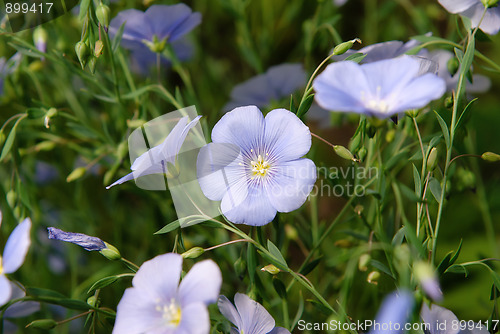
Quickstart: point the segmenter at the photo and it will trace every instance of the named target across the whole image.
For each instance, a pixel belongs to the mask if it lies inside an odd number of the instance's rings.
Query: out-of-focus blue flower
[[[121,42],[122,46],[128,49],[135,49],[149,43],[170,43],[179,39],[201,23],[201,13],[195,13],[186,5],[181,3],[174,5],[153,5],[144,12],[134,9],[129,9],[121,12],[114,18],[110,22],[109,32],[113,37],[124,22],[125,26]],[[161,52],[161,48],[157,51]]]
[[[309,159],[301,158],[309,151],[311,144],[311,135],[309,129],[296,115],[285,109],[276,109],[269,112],[265,118],[255,105],[237,108],[225,114],[214,127],[212,133],[212,142],[200,150],[197,162],[198,181],[205,196],[214,201],[221,201],[221,211],[231,222],[256,226],[265,225],[273,220],[277,212],[290,212],[297,209],[304,203],[316,180],[315,164]]]
[[[377,314],[374,324],[369,333],[370,334],[395,334],[400,333],[404,330],[404,326],[410,316],[414,306],[414,298],[412,293],[406,290],[402,290],[394,292],[385,298]]]
[[[473,28],[477,27],[483,14],[485,7],[481,0],[437,0],[448,12],[455,14],[459,14],[463,16],[468,17],[471,21]],[[487,9],[486,13],[479,27],[483,31],[488,34],[493,35],[497,34],[500,29],[500,7],[493,7]]]
[[[456,88],[459,78],[459,68],[453,76],[449,71],[447,64],[454,56],[452,52],[445,50],[434,50],[429,53],[428,58],[438,64],[438,75],[445,80],[446,84],[447,91],[451,91],[450,92]],[[489,78],[485,76],[477,74],[472,76],[472,84],[468,80],[466,83],[466,92],[471,93],[483,93],[489,90],[491,86],[491,82]]]
[[[31,243],[30,234],[31,226],[32,224],[30,219],[26,218],[24,221],[17,225],[9,237],[5,246],[2,258],[0,258],[0,306],[5,304],[11,299],[12,293],[11,283],[10,282],[5,275],[13,273],[18,270],[23,263]],[[1,222],[1,215],[0,217],[0,224]]]
[[[411,40],[405,43],[401,41],[390,41],[373,44],[362,48],[358,50],[349,50],[345,53],[341,55],[337,55],[332,57],[332,59],[338,61],[346,59],[349,56],[356,53],[361,53],[367,55],[362,59],[361,63],[369,63],[382,60],[387,59],[395,58],[403,55],[410,50],[421,43],[415,40]],[[419,51],[418,55],[424,55],[428,52],[424,49]]]
[[[231,333],[250,334],[281,334],[290,333],[287,329],[280,327],[275,327],[275,320],[262,305],[251,299],[246,294],[236,293],[234,300],[235,306],[224,296],[219,296],[218,305],[220,312],[237,327],[232,329]]]
[[[100,239],[96,237],[90,236],[80,233],[66,232],[54,227],[48,227],[48,238],[72,243],[82,247],[88,251],[100,251],[107,248],[105,242]]]
[[[287,63],[271,67],[264,73],[256,76],[234,87],[231,93],[231,100],[224,107],[224,112],[235,108],[248,105],[254,105],[260,108],[268,106],[271,102],[285,98],[289,98],[290,95],[306,84],[306,73],[301,64]]]
[[[134,72],[139,73],[143,75],[147,75],[151,69],[155,67],[157,59],[157,54],[151,51],[146,45],[140,47],[132,49],[131,52],[131,67]],[[172,50],[179,61],[185,61],[190,59],[194,53],[194,49],[192,44],[188,40],[184,39],[180,39],[172,43],[171,42]],[[171,61],[162,55],[161,55],[160,59],[162,67],[168,67],[171,65]]]
[[[344,5],[347,1],[348,0],[334,0],[332,1],[335,6],[339,7]]]
[[[313,85],[316,92],[315,99],[320,106],[326,109],[335,111],[354,112],[384,118],[413,109],[422,108],[432,100],[440,98],[446,90],[446,85],[443,79],[432,73],[421,74],[421,63],[410,56],[401,56],[401,57],[360,65],[351,61],[344,61],[331,64],[314,80]]]
[[[37,185],[45,185],[55,180],[56,180],[59,175],[58,170],[52,165],[42,161],[36,161],[35,168],[35,173],[34,178]]]
[[[212,260],[204,260],[194,265],[179,284],[182,268],[182,255],[171,253],[157,256],[151,260],[144,262],[133,278],[132,283],[133,287],[126,290],[118,305],[115,324],[113,333],[120,334],[165,333],[175,334],[177,333],[208,334],[210,330],[210,322],[207,305],[217,301],[222,281],[220,269]]]
[[[13,319],[25,317],[40,310],[40,305],[38,302],[30,301],[21,301],[13,304],[6,309],[3,315],[4,320],[3,325],[3,333],[8,334],[12,334],[17,333],[18,329],[15,324],[6,319]],[[10,300],[20,299],[26,296],[25,291],[15,284],[10,282],[12,292]]]
[[[188,124],[188,117],[186,116],[181,118],[163,142],[144,153],[135,160],[131,167],[132,172],[121,178],[106,188],[108,189],[114,186],[139,177],[141,176],[153,174],[169,174],[170,170],[168,164],[175,166],[177,156],[186,137],[190,129],[196,125],[201,117],[202,116],[198,116],[190,122]]]
[[[4,94],[3,93],[3,89],[4,83],[5,78],[15,70],[19,64],[21,59],[21,55],[18,51],[9,59],[7,61],[5,57],[0,57],[0,95]]]

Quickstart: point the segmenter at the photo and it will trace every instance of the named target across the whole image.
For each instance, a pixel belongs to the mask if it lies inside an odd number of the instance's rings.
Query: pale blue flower
[[[4,79],[10,74],[17,68],[20,62],[21,58],[21,53],[17,52],[9,59],[8,60],[4,57],[0,57],[0,95],[4,94],[3,93]]]
[[[154,174],[168,174],[168,164],[175,165],[176,159],[189,131],[193,127],[197,124],[201,116],[198,116],[188,123],[188,117],[186,116],[179,120],[179,121],[161,144],[157,145],[141,155],[134,161],[131,167],[132,172],[121,178],[106,188],[108,189],[114,186],[142,176]]]
[[[23,263],[31,243],[30,234],[31,224],[31,219],[27,218],[24,221],[17,225],[9,237],[4,249],[3,255],[0,259],[0,306],[5,304],[11,299],[12,291],[11,284],[5,275],[13,273],[18,270]],[[1,222],[1,214],[0,216],[0,224]]]
[[[218,306],[221,313],[236,326],[231,329],[231,334],[291,334],[287,329],[280,327],[275,327],[275,321],[273,318],[264,307],[244,294],[236,293],[234,300],[235,307],[224,295],[219,296]]]
[[[320,106],[328,110],[359,113],[382,118],[386,118],[410,110],[424,107],[432,100],[440,98],[446,90],[446,85],[443,79],[432,73],[426,73],[422,74],[420,62],[409,56],[400,57],[361,65],[351,61],[344,61],[331,64],[313,81],[313,87],[316,92],[315,99]]]
[[[170,253],[157,256],[151,260],[144,262],[133,278],[132,283],[133,287],[126,290],[118,305],[115,324],[113,333],[120,334],[164,333],[175,334],[208,334],[210,330],[210,320],[207,305],[217,301],[222,281],[220,269],[212,260],[205,260],[195,264],[179,283],[182,270],[182,255]]]
[[[124,22],[125,26],[121,42],[122,46],[128,49],[134,49],[148,42],[166,42],[170,43],[179,39],[201,23],[201,13],[194,13],[187,5],[181,3],[173,5],[153,5],[144,12],[134,9],[129,9],[121,12],[110,21],[109,34],[113,37]]]
[[[447,64],[454,55],[452,52],[445,50],[435,50],[431,51],[427,57],[438,64],[438,75],[445,80],[446,84],[447,91],[451,92],[456,89],[459,78],[459,70],[453,75],[449,72]],[[485,76],[478,74],[472,75],[472,83],[467,80],[465,90],[469,93],[483,93],[489,90],[491,86],[491,82],[489,78]]]
[[[473,28],[477,27],[483,14],[485,7],[481,0],[437,0],[448,12],[455,14],[459,14],[470,19]],[[500,29],[500,7],[496,6],[497,7],[488,8],[479,28],[486,33],[492,35],[497,34]]]
[[[214,201],[221,201],[221,211],[231,222],[257,226],[264,225],[273,220],[277,212],[290,212],[302,206],[313,187],[316,180],[315,164],[309,159],[302,158],[311,148],[311,135],[309,129],[296,115],[285,109],[276,109],[269,112],[265,118],[256,106],[247,106],[235,109],[225,114],[214,127],[212,133],[212,142],[201,149],[197,159],[198,180],[205,196]]]
[[[392,293],[385,298],[377,314],[373,327],[369,332],[369,334],[396,334],[402,332],[407,321],[410,317],[415,303],[413,295],[410,291],[404,290],[400,290]]]
[[[420,315],[427,328],[426,332],[430,334],[489,334],[486,325],[481,323],[474,323],[473,326],[467,320],[465,329],[461,330],[460,322],[454,313],[447,309],[437,305],[433,304],[429,307],[426,303],[423,303]],[[456,323],[456,327],[452,325]]]
[[[48,238],[72,243],[82,247],[88,251],[100,251],[107,248],[105,242],[100,239],[96,237],[90,236],[80,233],[66,232],[54,227],[48,227]]]
[[[224,106],[223,110],[226,111],[239,107],[249,105],[255,105],[260,108],[266,107],[272,102],[285,98],[289,98],[291,94],[306,84],[306,73],[301,64],[289,63],[274,66],[269,68],[266,73],[260,74],[246,81],[235,86],[231,93],[231,100]]]

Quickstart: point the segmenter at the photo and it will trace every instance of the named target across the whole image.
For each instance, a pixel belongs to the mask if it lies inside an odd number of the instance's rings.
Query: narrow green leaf
[[[168,233],[181,227],[180,226],[179,220],[175,220],[175,221],[168,224],[158,231],[154,233],[155,235],[158,234],[163,234]]]
[[[115,53],[120,44],[122,37],[124,31],[125,23],[123,23],[118,30],[115,36],[112,41],[112,52]]]
[[[463,241],[461,238],[459,246],[457,250],[453,256],[450,260],[450,265],[453,265],[457,259],[460,253],[462,247],[462,243]]]
[[[370,263],[371,265],[382,272],[386,274],[394,280],[396,280],[395,276],[394,275],[386,265],[379,261],[372,259],[371,258]]]
[[[281,253],[277,247],[276,247],[269,239],[267,243],[268,249],[271,254],[280,265],[286,269],[284,270],[288,269],[288,267],[286,261]]]
[[[3,161],[10,151],[13,145],[16,134],[17,124],[19,123],[16,123],[10,132],[6,140],[1,153],[0,158],[0,162]]]
[[[300,104],[297,112],[297,116],[300,118],[307,113],[307,112],[310,108],[314,100],[314,94],[310,94],[310,95],[306,97],[306,99]]]
[[[451,266],[450,261],[452,257],[453,252],[448,252],[445,257],[442,259],[437,268],[438,275],[441,276],[445,271],[446,273],[447,269]]]
[[[447,149],[450,149],[450,133],[448,127],[446,123],[439,114],[435,110],[434,112],[442,130],[443,136],[444,137]]]
[[[415,165],[413,164],[412,163],[413,169],[413,174],[415,190],[417,197],[420,197],[421,195],[422,188],[420,175]]]
[[[355,53],[353,54],[348,56],[345,60],[346,61],[352,61],[358,63],[360,63],[366,56],[366,54],[360,53]]]
[[[89,289],[87,293],[89,294],[98,289],[101,289],[105,287],[110,285],[118,280],[119,277],[115,276],[108,276],[110,277],[105,277],[95,282]]]
[[[301,290],[299,290],[299,304],[297,310],[297,312],[292,323],[291,329],[293,332],[293,330],[298,323],[302,317],[304,309],[304,301]]]
[[[304,276],[308,274],[313,270],[315,269],[317,265],[321,262],[322,258],[320,257],[310,262],[306,265],[304,267],[300,272]]]
[[[287,299],[287,295],[286,288],[284,284],[281,280],[276,277],[273,277],[272,283],[273,283],[274,288],[278,295],[281,299],[285,300]]]
[[[455,127],[455,130],[457,130],[462,124],[466,122],[469,117],[470,113],[470,107],[474,102],[478,100],[478,98],[474,98],[474,99],[470,101],[464,109],[459,118]]]

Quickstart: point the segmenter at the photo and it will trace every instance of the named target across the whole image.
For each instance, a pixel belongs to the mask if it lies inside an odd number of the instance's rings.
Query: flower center
[[[176,328],[179,324],[181,320],[181,310],[174,299],[172,298],[169,304],[163,304],[159,302],[157,303],[156,310],[162,313],[162,317],[164,320],[165,324],[169,327]]]
[[[253,177],[258,176],[262,177],[266,176],[271,165],[259,154],[256,160],[254,160],[250,161],[251,169]],[[268,154],[265,155],[268,156]]]
[[[367,93],[366,95],[365,91],[361,91],[361,101],[363,101],[366,107],[372,110],[378,111],[382,113],[386,113],[390,108],[390,107],[389,103],[385,99],[381,97],[381,86],[377,86],[376,93],[375,95],[369,94],[369,98],[367,98]]]

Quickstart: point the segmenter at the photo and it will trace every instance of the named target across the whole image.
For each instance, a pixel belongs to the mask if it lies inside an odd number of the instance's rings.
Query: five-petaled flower
[[[231,333],[246,334],[291,334],[288,330],[282,327],[275,327],[275,321],[273,318],[263,306],[244,294],[236,293],[234,300],[235,306],[223,295],[220,296],[218,302],[218,306],[221,313],[236,326],[236,328],[232,328]]]
[[[440,98],[446,90],[446,85],[443,79],[432,73],[422,73],[421,63],[410,56],[402,56],[397,58],[384,60],[360,65],[351,61],[344,61],[331,64],[314,80],[313,85],[316,92],[315,99],[321,107],[329,110],[360,113],[381,118],[386,118],[413,109],[422,108],[432,100]]]
[[[283,64],[271,67],[264,73],[251,78],[248,80],[235,86],[231,93],[231,100],[223,107],[224,111],[228,111],[238,107],[249,105],[255,105],[260,108],[267,107],[271,102],[281,100],[279,99],[287,98],[298,89],[304,86],[306,82],[306,74],[301,64],[290,63]]]
[[[471,21],[472,27],[476,28],[481,21],[479,28],[486,33],[492,35],[497,34],[500,29],[500,7],[496,6],[487,9],[483,19],[482,17],[485,10],[485,6],[481,0],[437,0],[448,12],[455,14],[459,14],[469,18]]]
[[[210,330],[210,322],[207,305],[216,302],[219,294],[222,278],[219,267],[211,260],[204,260],[194,265],[179,284],[182,268],[182,255],[170,253],[158,256],[142,264],[132,281],[133,287],[126,290],[118,305],[115,324],[113,333],[126,334],[158,333],[183,334],[187,333],[194,334],[208,334]]]
[[[108,189],[114,186],[139,177],[152,174],[162,174],[170,175],[175,172],[176,166],[176,159],[190,129],[196,125],[201,117],[202,116],[198,116],[188,123],[188,116],[183,116],[179,121],[165,139],[162,143],[152,148],[138,157],[131,166],[132,172],[121,178],[106,188]]]
[[[129,9],[121,12],[111,21],[109,29],[110,35],[115,35],[123,23],[125,25],[121,42],[122,46],[128,49],[134,49],[139,48],[145,44],[154,52],[162,52],[167,42],[171,43],[179,39],[201,23],[201,13],[195,13],[186,5],[181,3],[174,5],[153,5],[144,12],[134,9]]]
[[[18,270],[23,263],[31,243],[30,234],[31,226],[32,224],[30,219],[26,218],[18,225],[16,227],[11,234],[8,239],[4,249],[3,255],[0,259],[0,306],[5,304],[10,300],[12,292],[11,284],[5,275],[13,273]],[[1,213],[0,215],[0,224],[1,222]]]
[[[315,164],[310,160],[302,157],[308,152],[311,146],[311,135],[309,129],[296,115],[285,109],[276,109],[269,112],[265,118],[256,106],[248,106],[235,109],[225,114],[214,127],[212,133],[212,142],[200,150],[197,162],[198,181],[205,196],[214,201],[221,201],[221,211],[231,222],[257,226],[264,225],[273,220],[277,212],[290,212],[299,208],[305,201],[312,189],[316,180]]]

